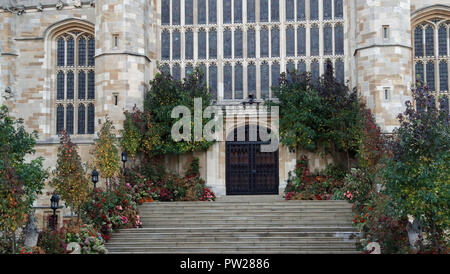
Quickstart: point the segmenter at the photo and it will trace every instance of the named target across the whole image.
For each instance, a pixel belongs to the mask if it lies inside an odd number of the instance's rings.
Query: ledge
[[[410,46],[408,46],[400,44],[376,44],[372,45],[355,49],[353,56],[354,55],[355,57],[358,51],[372,48],[379,47],[400,47],[410,49],[412,50],[413,48]]]
[[[124,51],[126,52],[107,52],[99,54],[94,56],[94,58],[97,58],[102,56],[115,55],[129,55],[138,57],[142,57],[146,59],[148,62],[152,62],[150,58],[147,55],[141,54],[134,52],[128,52]]]

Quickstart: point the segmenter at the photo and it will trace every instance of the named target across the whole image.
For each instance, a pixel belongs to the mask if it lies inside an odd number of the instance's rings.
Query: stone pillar
[[[14,40],[15,34],[15,24],[17,15],[7,11],[0,11],[0,105],[5,104],[10,108],[10,112],[13,106],[11,103],[13,99],[13,95],[17,93],[15,81],[16,67],[16,59],[18,55],[16,49]]]
[[[97,102],[96,117],[103,119],[107,114],[119,130],[123,127],[124,110],[131,110],[135,105],[142,109],[144,93],[150,80],[155,73],[158,45],[160,17],[157,13],[157,1],[138,0],[134,1],[118,0],[96,0],[96,27],[95,31],[96,41],[96,86]],[[117,96],[117,107],[115,104]]]
[[[356,1],[351,5],[356,5],[356,44],[355,53],[357,76],[357,85],[358,91],[374,114],[377,122],[384,132],[390,132],[399,125],[397,118],[398,114],[404,111],[406,100],[411,100],[412,62],[411,28],[410,21],[410,0],[367,0],[365,1]],[[387,37],[384,36],[383,26],[387,27]]]

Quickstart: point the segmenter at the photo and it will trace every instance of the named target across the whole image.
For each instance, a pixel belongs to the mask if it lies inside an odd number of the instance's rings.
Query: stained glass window
[[[341,0],[334,0],[334,12],[335,16],[333,17],[338,18],[343,18],[343,1]]]
[[[162,35],[161,43],[162,55],[162,59],[165,60],[169,60],[170,58],[170,34],[168,31],[164,31],[161,35]]]
[[[423,31],[422,27],[419,26],[415,28],[414,35],[415,52],[415,56],[417,57],[422,57],[423,55]]]
[[[318,0],[310,0],[310,20],[318,20],[319,18],[319,5]]]
[[[89,71],[88,76],[88,99],[95,99],[95,75],[94,71]]]
[[[192,64],[187,64],[187,66],[185,68],[185,78],[187,78],[192,74],[193,70],[193,68]]]
[[[247,0],[247,22],[248,22],[252,23],[256,21],[255,12],[256,11],[255,0]]]
[[[78,99],[85,99],[86,97],[86,75],[84,71],[80,71],[78,77]]]
[[[260,53],[261,57],[268,57],[269,55],[269,33],[267,28],[262,28],[260,32]]]
[[[313,26],[310,30],[311,34],[310,42],[311,54],[313,56],[318,56],[319,54],[319,29],[317,26]]]
[[[232,11],[231,2],[233,1],[223,1],[223,23],[227,24],[232,23]]]
[[[94,134],[95,130],[95,107],[93,104],[89,104],[88,109],[88,120],[87,124],[88,134]]]
[[[88,65],[90,66],[94,66],[95,64],[95,57],[94,59],[95,53],[95,39],[91,37],[88,41]]]
[[[60,71],[57,75],[57,99],[59,100],[63,100],[65,96],[64,97],[65,89],[65,76],[64,72]]]
[[[278,27],[275,27],[271,29],[271,57],[279,57],[280,55],[280,47],[279,49],[280,42],[280,38],[279,31]]]
[[[295,19],[295,0],[286,0],[286,20],[289,21],[294,21]]]
[[[335,64],[335,68],[336,78],[338,82],[344,84],[345,80],[345,66],[343,61],[341,60],[337,60]]]
[[[425,31],[426,49],[426,56],[434,56],[434,31],[433,27],[429,26],[428,26]]]
[[[304,27],[300,26],[297,30],[297,52],[298,56],[305,56],[306,54],[306,30]]]
[[[335,28],[335,54],[338,55],[344,55],[344,37],[343,26],[341,25],[336,25]]]
[[[86,130],[85,131],[86,119],[86,113],[85,106],[82,104],[80,104],[78,108],[78,134],[85,134]]]
[[[187,30],[185,34],[185,59],[193,59],[193,49],[194,39],[192,30]]]
[[[185,0],[185,24],[188,25],[192,25],[194,23],[193,20],[193,0]]]
[[[229,79],[226,81],[224,81],[224,99],[232,99],[232,81],[228,80],[231,79],[232,79],[232,67],[230,64],[226,64],[224,67],[224,79]]]
[[[428,62],[426,65],[426,80],[428,87],[430,91],[435,91],[435,76],[434,63],[432,62]]]
[[[64,66],[65,64],[65,41],[63,37],[61,37],[58,39],[57,46],[57,65],[60,66]]]
[[[416,78],[421,80],[424,81],[424,64],[420,62],[417,62],[415,66],[415,70]]]
[[[181,41],[180,32],[177,30],[175,30],[172,34],[172,59],[177,60],[179,60],[181,56]]]
[[[268,0],[260,0],[260,22],[268,22]]]
[[[217,1],[215,0],[209,0],[208,5],[208,18],[209,24],[213,24],[217,23]]]
[[[294,72],[295,72],[295,63],[292,61],[288,61],[288,63],[286,65],[286,73],[289,81],[292,81]]]
[[[173,78],[177,80],[181,80],[181,68],[179,64],[175,64],[172,69],[172,74]]]
[[[67,107],[66,112],[66,130],[68,134],[74,134],[74,110],[73,105],[69,104]]]
[[[242,30],[239,28],[234,31],[234,58],[242,58],[243,56],[243,37]]]
[[[330,25],[326,25],[324,28],[324,43],[323,41],[324,49],[324,55],[332,55],[333,53],[332,44],[333,46],[332,39],[333,39],[332,34],[333,31],[331,26]]]
[[[242,0],[234,0],[234,23],[242,23]]]
[[[261,64],[261,97],[264,98],[268,98],[269,96],[270,85],[269,81],[270,77],[269,72],[269,65],[266,63],[268,62],[265,62]]]
[[[323,19],[326,20],[332,19],[332,0],[323,0]]]
[[[255,64],[252,63],[248,65],[247,70],[247,77],[248,95],[253,94],[253,98],[256,98],[256,68]]]
[[[317,61],[315,61],[311,63],[311,77],[313,81],[317,81],[319,78],[320,77],[319,64]]]
[[[206,39],[206,34],[205,30],[201,29],[198,33],[198,58],[201,59],[206,59],[206,44],[207,46]]]
[[[289,56],[295,56],[295,31],[293,27],[288,27],[286,30],[286,55]]]
[[[180,25],[181,21],[180,12],[181,9],[180,4],[180,0],[172,0],[172,25]]]
[[[278,22],[279,20],[279,1],[271,1],[271,22]]]
[[[243,99],[243,69],[241,64],[240,63],[236,63],[234,70],[235,74],[235,99]]]
[[[61,132],[64,128],[64,109],[63,105],[59,105],[57,106],[56,125],[56,129],[57,127],[56,133],[58,134],[62,133]]]
[[[297,21],[303,21],[307,18],[306,17],[305,0],[297,0]]]
[[[226,29],[223,34],[224,38],[224,58],[232,58],[232,33],[230,29]]]
[[[445,25],[441,25],[443,26],[440,26],[438,35],[439,37],[439,56],[446,56],[447,54],[447,29]]]
[[[213,100],[216,100],[217,98],[217,66],[214,64],[213,64],[209,66],[209,86],[211,95]]]
[[[298,74],[302,74],[306,72],[307,71],[306,68],[306,63],[302,61],[300,61],[299,63],[298,61],[297,68]]]
[[[256,40],[255,31],[253,28],[249,28],[247,32],[247,57],[250,58],[255,58],[256,56]]]
[[[209,36],[209,58],[212,59],[216,59],[217,57],[217,33],[215,29],[211,29],[208,34]]]
[[[70,70],[67,74],[67,95],[66,99],[71,100],[75,99],[74,98],[74,73],[71,71]]]
[[[198,24],[206,24],[206,0],[197,0],[198,6],[198,11],[197,9],[198,17]]]
[[[448,66],[447,62],[443,61],[441,61],[439,65],[440,89],[441,93],[443,91],[448,91],[448,81],[449,77],[448,72]]]
[[[80,38],[78,42],[78,65],[81,66],[85,66],[86,64],[86,39],[84,38]]]
[[[278,78],[279,80],[280,74],[280,66],[278,62],[273,62],[271,66],[271,86],[274,87],[278,87],[279,83]]]
[[[74,58],[75,54],[74,49],[75,49],[74,40],[71,36],[67,41],[67,66],[74,66]]]
[[[169,25],[170,23],[170,0],[161,0],[162,2],[161,14],[162,18],[162,24],[165,25]]]

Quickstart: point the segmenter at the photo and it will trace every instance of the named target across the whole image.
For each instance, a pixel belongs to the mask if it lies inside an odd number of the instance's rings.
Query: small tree
[[[55,188],[57,192],[70,208],[76,212],[78,216],[77,220],[79,221],[80,217],[80,211],[81,207],[88,197],[89,191],[89,181],[85,175],[85,171],[82,166],[81,159],[78,153],[77,145],[72,142],[67,132],[64,129],[61,133],[60,141],[60,145],[58,149],[58,156],[56,168],[53,172],[54,177],[51,184]]]
[[[120,163],[119,154],[117,146],[117,136],[113,133],[114,127],[111,121],[106,116],[106,120],[103,124],[98,135],[99,138],[95,141],[95,145],[93,150],[94,158],[94,164],[99,171],[102,177],[106,178],[107,185],[111,185],[112,178],[116,177],[120,172]]]
[[[449,210],[450,200],[450,141],[449,113],[444,109],[438,110],[433,97],[427,87],[418,82],[413,94],[417,107],[415,108],[411,102],[407,102],[404,114],[399,115],[400,127],[394,131],[394,138],[391,143],[392,154],[386,165],[384,176],[386,183],[386,192],[390,196],[397,215],[401,216],[412,215],[421,223],[431,242],[431,246],[435,251],[446,244],[445,230],[449,228],[450,220]]]
[[[36,152],[33,148],[38,137],[37,132],[27,133],[23,125],[23,120],[13,120],[9,115],[8,109],[4,106],[1,106],[0,111],[0,229],[4,238],[12,240],[12,252],[15,253],[15,238],[16,230],[24,225],[27,215],[30,211],[33,203],[41,192],[44,186],[44,181],[48,176],[48,172],[43,169],[43,157],[26,162],[25,157]]]

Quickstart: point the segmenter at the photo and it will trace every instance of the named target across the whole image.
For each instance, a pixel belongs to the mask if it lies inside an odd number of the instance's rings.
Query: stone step
[[[324,233],[337,233],[356,232],[355,227],[349,226],[296,226],[280,227],[254,226],[252,227],[238,226],[218,228],[206,227],[190,227],[186,228],[178,227],[149,227],[139,228],[121,229],[117,231],[120,234],[124,234],[128,233],[132,234],[145,233],[211,233],[241,233],[245,232],[250,233],[292,233],[290,232],[299,233],[317,232]]]
[[[325,232],[312,231],[302,232],[285,232],[281,231],[261,232],[244,232],[222,231],[217,232],[215,231],[211,231],[207,232],[174,232],[176,233],[168,232],[164,233],[164,232],[124,233],[116,233],[111,240],[112,242],[116,239],[146,239],[150,240],[155,239],[176,239],[180,241],[196,240],[201,239],[245,239],[249,238],[252,239],[256,238],[261,239],[282,239],[286,238],[293,239],[314,239],[318,240],[325,239],[332,239],[343,240],[352,239],[358,236],[359,233],[352,231],[347,231],[341,232],[337,231]]]
[[[149,222],[143,221],[142,223],[144,227],[180,227],[184,228],[188,227],[190,228],[203,227],[207,226],[213,228],[226,228],[238,226],[263,226],[276,228],[279,227],[290,227],[296,225],[308,227],[331,225],[341,227],[348,227],[349,223],[348,221],[337,222],[332,220],[328,221],[293,221],[292,222],[282,221],[277,222],[275,221],[270,222],[262,221],[236,221],[230,222],[222,221],[201,223],[194,221],[174,222],[170,221],[162,222]]]
[[[122,236],[116,235],[118,236],[108,242],[108,245],[119,243],[123,244],[126,243],[140,243],[144,244],[153,243],[193,243],[205,243],[203,242],[212,243],[240,243],[244,242],[259,243],[326,243],[356,243],[357,239],[348,239],[333,237],[280,237],[282,236],[274,237],[267,237],[231,236],[224,236],[198,237],[186,237],[182,238],[178,237],[171,237],[171,235],[167,235],[164,237],[148,237]]]
[[[194,248],[192,247],[138,247],[130,246],[118,247],[114,248],[114,247],[108,248],[109,253],[159,253],[163,252],[176,253],[230,253],[230,252],[234,253],[240,251],[244,252],[257,253],[264,252],[273,253],[278,252],[282,253],[291,252],[300,252],[305,253],[317,251],[321,251],[323,253],[327,253],[336,251],[349,252],[355,251],[356,248],[353,246],[345,247],[323,246],[303,246],[299,246],[291,247],[293,246],[279,247],[272,247],[263,246],[259,247],[255,246],[223,247]]]
[[[144,251],[140,250],[136,251],[130,250],[117,250],[113,249],[109,251],[109,254],[246,254],[244,255],[253,254],[257,255],[266,254],[274,255],[279,254],[330,254],[334,255],[355,254],[361,254],[361,252],[354,250],[336,250],[330,249],[325,251],[323,250],[314,250],[292,251],[281,249],[257,250],[254,251],[250,250],[245,250],[243,251],[239,250],[235,251],[225,250],[223,251],[217,250],[209,252],[206,252],[202,250],[198,251],[191,250],[185,251],[172,250],[168,251],[166,250],[150,251]]]
[[[288,222],[305,221],[311,220],[312,221],[320,221],[324,220],[337,221],[350,221],[354,218],[350,215],[345,216],[300,216],[296,217],[288,216],[205,216],[207,217],[199,216],[189,216],[185,217],[181,216],[173,217],[169,216],[163,217],[150,216],[152,217],[145,216],[141,216],[140,219],[150,222],[163,222],[168,221],[185,222],[185,221],[189,222],[196,221],[206,223],[210,222],[223,221],[233,222],[236,221],[262,221],[277,222],[284,221]]]
[[[154,210],[150,211],[144,211],[140,210],[139,213],[141,216],[154,217],[200,217],[217,216],[224,217],[247,216],[265,216],[269,217],[290,216],[294,217],[309,216],[353,216],[352,211],[287,211],[283,212],[265,211],[256,211],[252,212],[244,211],[208,211],[184,212],[174,211],[162,212]]]

